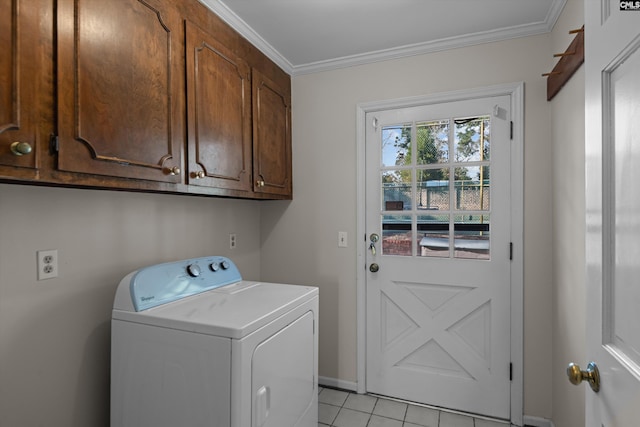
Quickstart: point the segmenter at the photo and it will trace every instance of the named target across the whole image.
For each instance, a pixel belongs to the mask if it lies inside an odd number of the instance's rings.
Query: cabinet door
[[[0,166],[13,166],[21,168],[36,168],[36,147],[38,143],[37,114],[39,110],[38,93],[38,23],[38,6],[24,0],[0,0],[0,63]]]
[[[291,143],[290,104],[290,93],[262,74],[254,68],[252,77],[253,85],[253,143],[254,191],[262,193],[291,197],[292,193]]]
[[[179,13],[167,2],[160,0],[118,0],[100,1],[78,0],[58,0],[58,100],[59,146],[58,168],[67,171],[168,182],[180,182],[181,148],[184,142],[182,112],[183,99],[181,45],[183,26]]]
[[[187,73],[188,151],[189,184],[236,190],[251,191],[251,96],[250,69],[248,65],[210,35],[193,24],[187,23],[186,61]]]

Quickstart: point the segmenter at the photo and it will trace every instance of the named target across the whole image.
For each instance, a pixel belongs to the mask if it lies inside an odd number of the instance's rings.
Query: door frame
[[[513,246],[513,254],[510,277],[511,283],[511,345],[512,377],[510,399],[510,420],[513,425],[523,426],[523,291],[524,277],[523,273],[524,197],[524,82],[440,93],[404,98],[360,103],[356,105],[357,190],[357,222],[356,226],[357,258],[356,286],[357,296],[357,354],[356,358],[357,380],[357,393],[366,393],[366,241],[360,241],[360,236],[366,236],[365,152],[366,134],[366,114],[371,112],[495,96],[508,95],[511,100],[511,119],[513,123],[513,129],[511,145],[511,239]]]

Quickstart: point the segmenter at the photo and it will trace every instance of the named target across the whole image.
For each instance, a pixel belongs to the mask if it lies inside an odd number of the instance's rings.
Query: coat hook
[[[577,53],[574,51],[570,51],[572,52],[557,53],[552,56],[556,57],[561,57],[574,55]]]

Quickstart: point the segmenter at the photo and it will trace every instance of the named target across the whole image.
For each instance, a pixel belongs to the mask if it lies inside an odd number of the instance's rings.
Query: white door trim
[[[513,372],[511,392],[511,423],[516,426],[523,426],[523,280],[524,194],[524,82],[516,83],[390,100],[361,103],[356,106],[357,144],[357,227],[356,242],[360,242],[357,247],[357,392],[362,393],[366,392],[366,276],[365,272],[366,260],[365,243],[360,236],[365,236],[365,134],[365,119],[366,113],[383,110],[494,96],[507,95],[511,96],[511,110],[513,125],[513,133],[511,155],[511,238],[513,245],[513,257],[511,266],[511,358],[513,365]]]

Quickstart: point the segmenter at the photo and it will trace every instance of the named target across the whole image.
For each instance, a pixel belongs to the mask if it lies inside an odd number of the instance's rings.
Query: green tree
[[[486,116],[483,117],[455,120],[456,139],[455,158],[457,162],[474,161],[484,161],[489,160],[490,152],[490,117]],[[456,180],[469,180],[474,178],[478,180],[484,180],[489,179],[489,167],[484,165],[477,177],[471,177],[466,173],[467,169],[459,168],[456,169]]]
[[[449,180],[450,170],[447,166],[449,158],[449,147],[448,143],[449,127],[449,121],[435,121],[416,124],[416,143],[412,145],[412,124],[406,124],[399,126],[400,133],[395,135],[393,143],[397,153],[395,164],[399,166],[407,166],[412,164],[414,151],[416,156],[416,165],[442,165],[443,167],[426,168],[420,171],[419,182],[443,180]],[[456,162],[481,161],[489,160],[490,152],[490,116],[454,120],[456,139],[454,159]],[[485,180],[489,179],[489,166],[481,166],[475,176],[470,176],[471,168],[459,167],[454,168],[454,177],[455,181]],[[382,182],[391,183],[411,183],[411,170],[400,170],[385,174]]]
[[[430,122],[416,125],[416,165],[435,165],[445,163],[448,159],[448,145],[447,138],[449,126],[448,122]],[[403,125],[400,135],[396,136],[394,145],[398,150],[398,154],[396,160],[396,166],[411,165],[413,160],[413,150],[411,125]],[[430,168],[423,171],[422,176],[423,180],[441,180],[448,179],[446,171],[441,168]],[[403,170],[399,172],[403,182],[410,182],[412,173],[408,170]]]

